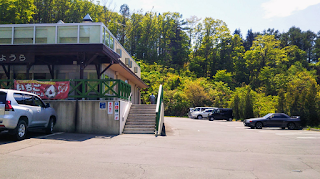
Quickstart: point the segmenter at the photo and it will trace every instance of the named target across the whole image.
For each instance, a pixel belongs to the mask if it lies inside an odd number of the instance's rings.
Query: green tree
[[[254,117],[253,108],[253,102],[251,92],[251,88],[248,86],[246,90],[246,94],[244,102],[244,109],[243,118],[245,119],[252,118]]]
[[[240,99],[238,93],[233,93],[235,94],[233,98],[231,108],[232,106],[233,111],[233,115],[236,120],[239,120],[240,118],[240,109],[239,105],[240,103]]]

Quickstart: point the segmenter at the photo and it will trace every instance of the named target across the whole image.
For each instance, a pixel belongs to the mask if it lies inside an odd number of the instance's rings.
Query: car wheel
[[[202,119],[202,115],[198,115],[197,118],[198,119]]]
[[[291,122],[288,124],[288,129],[291,130],[295,129],[295,124]]]
[[[228,121],[232,121],[234,119],[230,118],[229,117]]]
[[[53,118],[51,117],[49,121],[48,125],[46,129],[46,133],[49,134],[51,134],[53,132],[54,122]]]
[[[213,121],[214,119],[214,117],[209,117],[209,121]]]
[[[255,126],[257,130],[258,129],[262,129],[262,125],[263,126],[261,122],[257,122]]]
[[[15,130],[15,134],[14,134],[16,139],[18,140],[22,140],[25,139],[27,131],[27,125],[25,121],[23,120],[19,120],[18,124]]]
[[[281,127],[281,129],[285,129],[285,127]]]

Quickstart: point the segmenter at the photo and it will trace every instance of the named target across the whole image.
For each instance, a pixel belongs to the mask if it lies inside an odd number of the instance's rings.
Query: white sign
[[[108,102],[108,114],[113,114],[113,102]]]
[[[115,113],[114,117],[116,117],[113,119],[118,120],[119,120],[119,102],[115,102],[115,108],[114,109]]]

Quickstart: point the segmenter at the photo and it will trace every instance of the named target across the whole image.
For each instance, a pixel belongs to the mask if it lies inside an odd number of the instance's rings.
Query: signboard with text
[[[0,64],[15,63],[33,63],[35,61],[34,57],[35,56],[30,54],[16,53],[12,53],[4,54],[0,53]]]
[[[66,99],[68,96],[69,91],[70,87],[70,82],[68,81],[58,82],[46,81],[26,80],[15,80],[14,83],[14,89],[21,91],[25,91],[28,92],[33,93],[39,96],[43,99]]]
[[[119,102],[117,101],[116,100],[115,105],[114,112],[115,110],[114,120],[119,120]]]
[[[108,114],[113,114],[113,102],[108,102]]]

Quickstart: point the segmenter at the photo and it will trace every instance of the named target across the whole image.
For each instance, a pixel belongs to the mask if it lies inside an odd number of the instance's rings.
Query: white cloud
[[[320,0],[269,0],[269,1],[264,3],[261,5],[265,12],[265,14],[264,18],[267,19],[275,17],[285,17],[289,16],[294,12],[303,10],[310,6],[315,5],[320,3]]]

